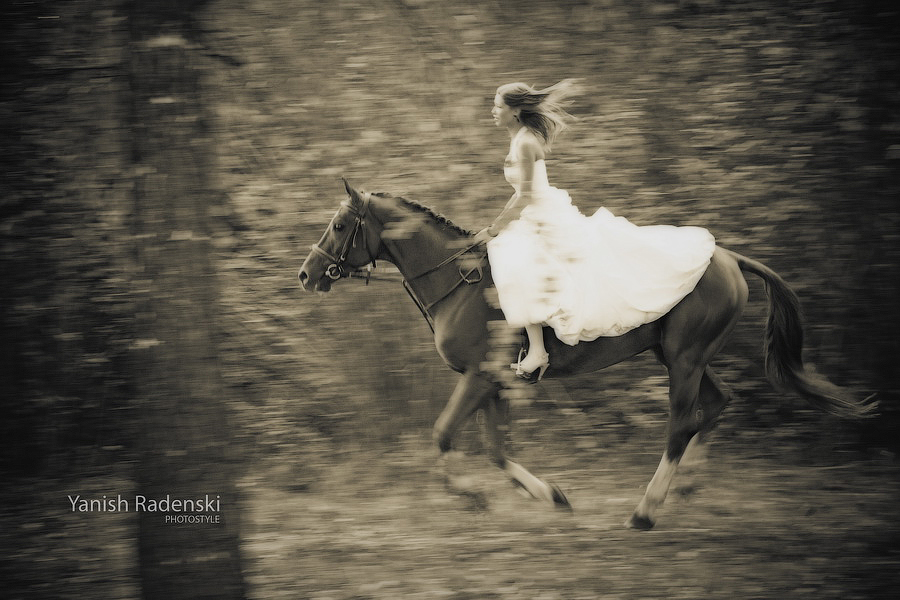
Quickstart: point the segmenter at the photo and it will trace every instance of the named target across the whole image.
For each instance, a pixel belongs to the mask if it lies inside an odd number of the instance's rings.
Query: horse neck
[[[430,215],[415,208],[404,206],[397,200],[390,217],[383,220],[386,229],[382,233],[382,252],[378,258],[394,264],[405,278],[411,282],[438,265],[464,247],[467,236],[440,222]],[[396,231],[400,235],[391,235]]]

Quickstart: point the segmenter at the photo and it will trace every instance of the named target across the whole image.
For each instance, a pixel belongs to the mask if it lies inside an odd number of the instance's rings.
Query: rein
[[[417,275],[408,278],[407,281],[413,281],[435,272],[459,258],[480,245],[478,243],[469,245],[452,255],[433,267],[432,267]]]
[[[411,282],[435,272],[452,263],[474,249],[481,245],[477,243],[467,246],[436,265],[419,274],[409,278],[404,278],[402,282],[404,288],[417,306],[429,325],[433,334],[435,331],[434,320],[430,311],[435,305],[443,300],[464,284],[472,285],[481,282],[484,276],[483,265],[484,255],[480,256],[475,265],[465,272],[463,265],[459,265],[459,277],[451,287],[434,299],[427,302],[420,297],[413,288]]]
[[[437,298],[427,303],[422,302],[418,299],[416,299],[421,305],[422,310],[426,312],[439,302],[448,296],[459,287],[464,284],[472,284],[479,283],[483,278],[483,254],[474,266],[465,272],[463,265],[459,265],[459,278],[452,287]],[[436,265],[417,275],[404,279],[404,286],[411,295],[413,294],[411,284],[414,281],[435,272],[452,263],[478,247],[482,244],[476,243],[468,245]]]

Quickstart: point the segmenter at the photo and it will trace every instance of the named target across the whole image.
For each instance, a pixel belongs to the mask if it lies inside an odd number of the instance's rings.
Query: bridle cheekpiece
[[[331,254],[320,246],[328,234],[327,230],[319,242],[310,246],[313,252],[326,258],[330,263],[326,268],[324,274],[333,281],[346,277],[352,276],[354,272],[348,271],[344,265],[351,250],[357,247],[357,242],[361,233],[363,248],[368,252],[366,230],[363,226],[368,213],[370,198],[370,194],[366,193],[360,196],[361,205],[358,209],[351,200],[346,200],[341,203],[342,208],[346,208],[354,217],[354,222],[350,231],[341,244],[337,255]],[[371,264],[367,271],[369,274],[374,266],[375,259],[369,255]]]

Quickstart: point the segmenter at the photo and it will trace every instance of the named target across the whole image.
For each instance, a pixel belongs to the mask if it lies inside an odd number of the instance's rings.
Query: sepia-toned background
[[[0,48],[3,149],[0,203],[3,383],[0,419],[0,583],[7,598],[624,598],[887,598],[900,583],[898,429],[898,282],[900,278],[900,57],[897,7],[890,1],[371,0],[13,1],[6,3]],[[587,213],[603,205],[638,224],[686,224],[708,227],[720,244],[772,266],[800,296],[806,319],[806,358],[820,372],[862,396],[878,391],[882,416],[865,424],[838,422],[770,389],[761,370],[765,291],[752,279],[750,309],[714,365],[736,394],[713,440],[709,461],[692,480],[678,480],[652,533],[623,529],[662,452],[666,414],[666,372],[647,355],[569,383],[541,383],[512,407],[512,455],[565,490],[576,512],[559,514],[517,494],[484,457],[477,418],[459,437],[453,468],[468,475],[473,495],[449,495],[435,472],[430,428],[457,378],[437,357],[427,325],[398,283],[346,281],[324,297],[301,292],[297,270],[343,197],[342,175],[360,188],[400,195],[432,207],[466,229],[488,225],[510,195],[501,167],[509,138],[489,118],[495,88],[513,80],[541,86],[578,77],[585,89],[570,109],[579,120],[560,138],[549,161],[550,177]],[[221,496],[220,524],[164,524],[160,514],[74,511],[69,497]]]

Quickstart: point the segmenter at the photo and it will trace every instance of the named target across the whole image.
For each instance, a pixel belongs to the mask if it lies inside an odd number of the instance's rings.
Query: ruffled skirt
[[[487,245],[493,278],[505,318],[514,327],[543,323],[552,327],[559,339],[570,345],[604,336],[617,336],[663,316],[692,291],[708,266],[715,246],[714,237],[704,228],[662,225],[637,226],[602,207],[588,218],[575,207],[566,191],[550,187],[535,194],[532,203],[523,210],[519,219],[511,223]]]

